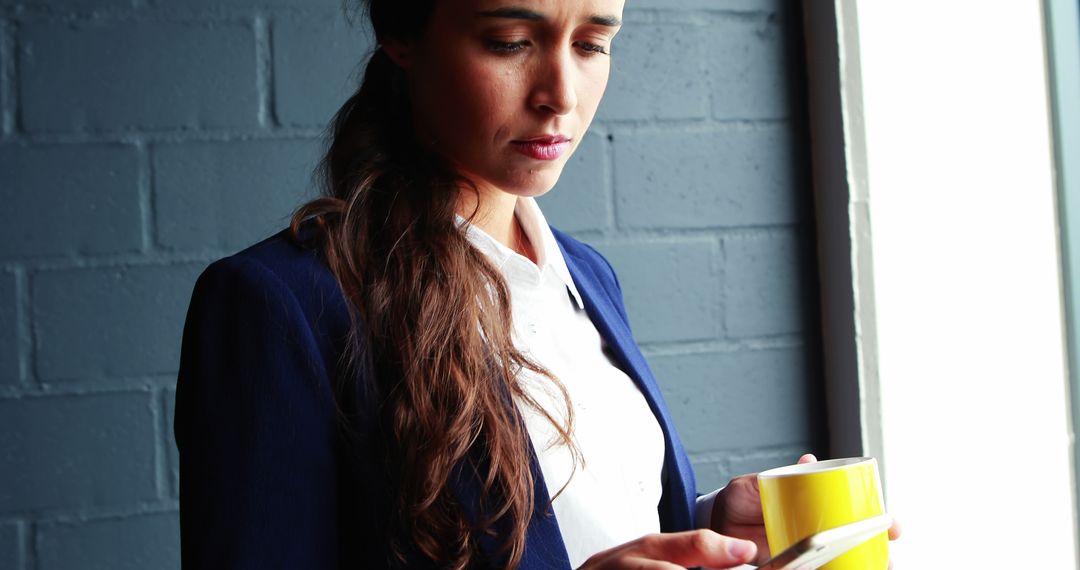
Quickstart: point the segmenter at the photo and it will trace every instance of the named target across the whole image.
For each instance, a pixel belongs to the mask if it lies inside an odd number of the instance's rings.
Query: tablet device
[[[815,570],[869,539],[888,530],[892,523],[891,516],[885,514],[817,533],[797,543],[759,567],[758,570]]]

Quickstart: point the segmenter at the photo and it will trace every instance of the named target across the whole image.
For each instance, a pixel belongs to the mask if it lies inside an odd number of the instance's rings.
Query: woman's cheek
[[[484,115],[492,110],[504,95],[505,91],[504,87],[507,82],[504,71],[484,66],[475,66],[461,70],[461,74],[458,79],[458,89],[455,90],[460,108],[473,118]]]
[[[590,112],[595,112],[602,98],[607,86],[610,73],[610,64],[606,62],[602,70],[595,71],[588,76],[590,78],[585,83],[585,95],[582,99],[587,100],[590,108]]]

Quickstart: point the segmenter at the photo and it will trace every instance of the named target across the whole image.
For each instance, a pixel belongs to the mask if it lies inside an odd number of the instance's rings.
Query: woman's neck
[[[478,195],[468,190],[461,191],[458,212],[463,217],[468,218],[475,208],[477,213],[472,223],[499,242],[536,263],[536,254],[531,246],[523,229],[515,214],[518,196],[497,190],[486,191],[479,189],[479,205],[477,206]]]

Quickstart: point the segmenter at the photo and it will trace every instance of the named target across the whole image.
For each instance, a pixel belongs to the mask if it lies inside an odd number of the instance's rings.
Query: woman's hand
[[[652,534],[598,553],[587,560],[578,570],[617,570],[622,569],[645,570],[677,570],[701,566],[719,569],[736,567],[754,560],[758,550],[753,542],[728,537],[706,529],[683,532]]]
[[[759,566],[770,558],[770,553],[766,537],[757,478],[757,473],[736,477],[723,489],[717,494],[713,508],[711,528],[718,533],[732,537],[753,541],[757,546],[757,555],[751,563]],[[895,520],[889,531],[889,540],[898,539],[901,533],[899,524]],[[798,460],[798,464],[810,463],[818,461],[813,454],[805,454]]]

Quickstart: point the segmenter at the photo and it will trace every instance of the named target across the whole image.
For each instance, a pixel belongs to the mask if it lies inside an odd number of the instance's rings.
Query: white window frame
[[[1055,167],[1052,121],[1046,26],[1041,3],[968,0],[804,0],[803,5],[807,43],[813,170],[821,273],[827,407],[832,456],[873,455],[881,462],[889,509],[908,525],[907,536],[892,548],[898,567],[1077,568],[1076,478],[1069,401],[1061,262],[1057,234]],[[955,106],[966,97],[974,109],[991,109],[985,120],[1017,119],[1008,135],[987,146],[988,133],[965,122],[968,109]],[[915,264],[924,263],[930,279],[943,279],[937,289],[915,284],[901,296],[898,284]],[[988,331],[985,316],[971,311],[997,301],[1009,320],[998,330]],[[925,144],[900,146],[908,124],[926,126]],[[994,274],[994,258],[1022,269],[1015,275]],[[963,272],[954,270],[949,254],[971,251]],[[905,88],[931,90],[931,96],[895,97]],[[1012,225],[1005,229],[980,216],[986,212]],[[901,148],[912,170],[898,169]],[[942,161],[943,140],[950,141],[948,162]],[[1015,82],[1003,86],[989,69]],[[979,248],[983,242],[1000,248],[990,253]],[[943,421],[942,410],[954,410],[952,421]],[[925,322],[925,339],[912,323]],[[901,224],[911,224],[909,244]]]

